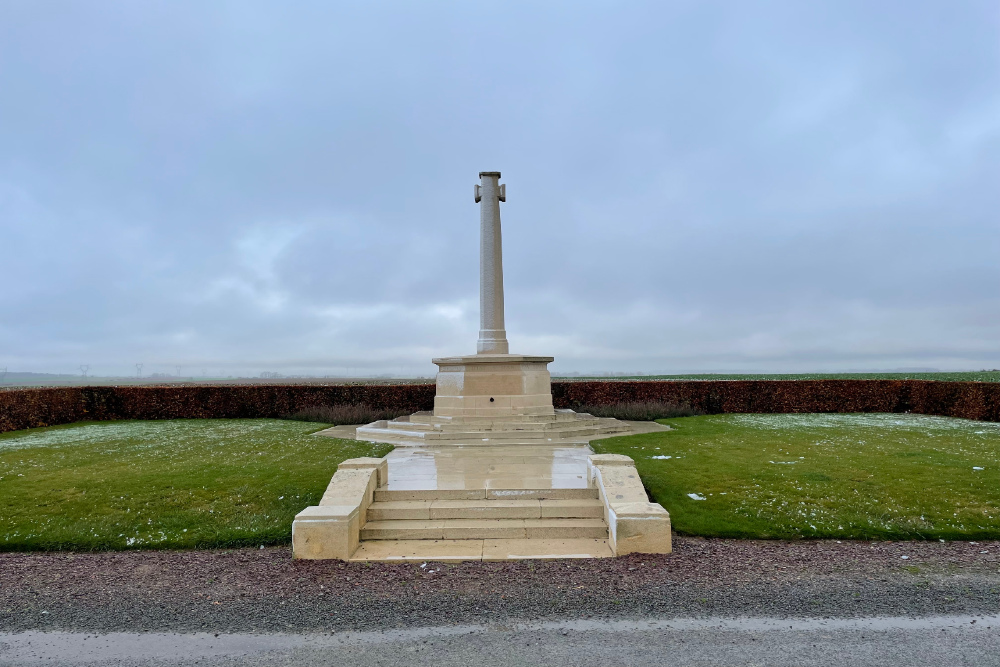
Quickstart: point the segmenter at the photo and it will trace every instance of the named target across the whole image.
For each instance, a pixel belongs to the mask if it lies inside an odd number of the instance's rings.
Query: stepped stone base
[[[512,354],[478,354],[473,355],[433,359],[438,366],[434,410],[395,419],[379,421],[357,428],[356,439],[406,446],[435,445],[489,445],[524,444],[586,443],[595,438],[629,431],[628,426],[616,420],[600,418],[567,410],[555,410],[552,404],[551,381],[547,365],[553,358]]]
[[[432,412],[421,412],[391,420],[382,420],[357,428],[355,437],[360,440],[394,444],[398,446],[454,445],[473,446],[477,445],[532,444],[585,444],[594,439],[619,434],[624,435],[632,432],[628,424],[611,418],[599,418],[569,410],[555,410],[548,415],[468,416],[460,417],[440,416]]]
[[[305,508],[293,522],[293,551],[296,558],[334,558],[344,560],[499,560],[530,558],[592,558],[635,552],[670,553],[670,517],[661,506],[649,503],[629,457],[595,456],[587,443],[598,438],[664,429],[660,425],[644,426],[553,408],[547,364],[552,358],[505,354],[482,354],[433,360],[439,367],[435,410],[356,427],[354,438],[397,446],[385,459],[354,459],[341,464],[319,506]],[[335,427],[320,434],[349,438],[351,428]]]
[[[305,508],[293,522],[293,550],[296,558],[355,560],[487,560],[602,557],[631,553],[670,553],[671,545],[669,514],[661,507],[648,501],[631,458],[615,455],[593,455],[587,447],[539,447],[509,446],[490,450],[443,447],[427,453],[411,448],[397,460],[403,467],[395,470],[390,459],[353,459],[342,463],[318,506]],[[509,488],[505,485],[507,468],[517,471],[516,481],[525,479],[524,470],[540,466],[551,469],[547,486]],[[429,457],[434,466],[424,467],[416,459]],[[454,481],[460,482],[460,488],[444,488]],[[436,469],[432,479],[424,472]],[[448,468],[460,475],[455,480]]]

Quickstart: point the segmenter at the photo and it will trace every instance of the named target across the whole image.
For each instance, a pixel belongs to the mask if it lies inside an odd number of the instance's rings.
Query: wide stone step
[[[467,417],[451,419],[431,416],[421,417],[403,417],[388,421],[384,420],[369,424],[362,428],[377,430],[395,430],[420,432],[435,431],[454,433],[505,432],[515,431],[522,432],[561,432],[593,428],[604,430],[627,431],[629,426],[613,419],[597,418],[587,415],[576,415],[569,417],[560,415],[555,417],[531,416],[498,418],[494,417]]]
[[[515,434],[536,433],[540,435],[551,435],[555,433],[569,433],[590,431],[597,429],[604,431],[629,431],[628,426],[618,422],[607,423],[597,419],[575,419],[567,421],[557,421],[541,423],[528,423],[504,421],[473,423],[453,423],[401,421],[387,421],[384,427],[369,427],[369,430],[410,431],[421,433],[461,434],[465,433],[474,434],[478,433]]]
[[[352,557],[351,561],[390,561],[451,562],[467,560],[481,560],[494,561],[532,559],[572,559],[613,557],[613,553],[607,539],[587,538],[565,539],[486,539],[464,540],[383,540],[362,542]]]
[[[603,519],[553,519],[450,519],[369,521],[361,529],[360,540],[439,540],[484,539],[568,539],[575,538],[608,539],[608,529]]]
[[[594,499],[598,498],[597,488],[516,489],[389,489],[382,488],[374,490],[374,502],[422,500],[478,500],[482,499],[505,500],[541,499],[552,500],[565,500]]]
[[[445,433],[561,433],[589,428],[601,428],[607,430],[628,430],[628,428],[617,424],[602,424],[598,419],[573,419],[575,420],[544,422],[517,422],[507,421],[461,422],[457,423],[439,422],[415,422],[411,421],[391,422],[386,422],[386,428],[397,430],[422,431],[431,431]]]
[[[507,500],[483,499],[461,500],[413,500],[376,502],[368,507],[367,521],[481,518],[498,519],[502,518],[519,519],[563,518],[603,518],[604,505],[596,498],[578,499],[519,499]]]
[[[408,421],[388,421],[385,427],[391,430],[408,431],[424,432],[433,430],[432,425],[428,424],[415,423]]]
[[[578,420],[582,416],[575,413],[561,414],[557,412],[555,415],[506,415],[501,418],[491,415],[484,415],[480,416],[470,415],[457,417],[445,416],[436,416],[431,413],[417,413],[408,417],[411,423],[461,425],[499,423],[519,423],[531,425],[572,422]],[[593,418],[589,415],[581,415],[585,418]]]
[[[390,442],[394,441],[413,440],[418,440],[422,441],[426,439],[428,434],[435,433],[431,430],[423,431],[408,429],[405,430],[396,428],[371,428],[359,427],[356,432],[357,439],[365,439],[369,437],[378,441]]]
[[[475,446],[518,445],[545,445],[573,443],[584,444],[596,436],[610,436],[619,431],[599,432],[592,430],[582,433],[577,431],[565,433],[523,433],[511,432],[505,435],[494,433],[445,433],[433,431],[422,432],[387,429],[374,430],[358,428],[356,432],[356,439],[377,442],[381,442],[403,446],[410,445],[452,445]]]

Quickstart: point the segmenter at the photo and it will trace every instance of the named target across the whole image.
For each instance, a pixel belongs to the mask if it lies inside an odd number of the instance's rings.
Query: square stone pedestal
[[[438,367],[434,413],[435,417],[493,417],[553,415],[550,375],[547,366],[554,357],[530,356],[511,354],[479,354],[473,355],[432,359]]]

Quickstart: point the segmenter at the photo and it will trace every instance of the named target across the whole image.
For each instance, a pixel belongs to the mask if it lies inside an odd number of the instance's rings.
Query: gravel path
[[[1000,543],[853,542],[811,541],[788,542],[720,540],[677,537],[674,555],[579,561],[437,564],[370,564],[291,560],[290,548],[171,552],[165,551],[80,554],[0,554],[0,631],[19,632],[28,630],[206,632],[305,632],[505,623],[567,619],[754,617],[799,618],[997,614],[1000,610]]]

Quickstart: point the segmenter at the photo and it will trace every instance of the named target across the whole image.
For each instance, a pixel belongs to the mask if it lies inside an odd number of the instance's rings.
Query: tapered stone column
[[[479,172],[482,184],[475,187],[475,197],[481,208],[480,318],[481,325],[477,347],[477,354],[507,354],[509,350],[504,321],[504,305],[501,226],[499,202],[505,201],[505,186],[499,185],[500,172]]]

